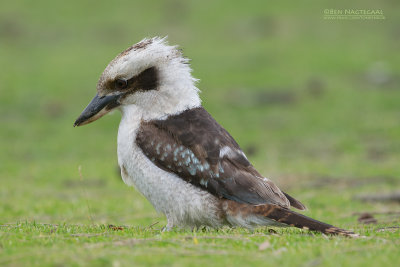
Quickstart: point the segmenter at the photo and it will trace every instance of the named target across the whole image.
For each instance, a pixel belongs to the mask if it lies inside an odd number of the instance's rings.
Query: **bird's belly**
[[[153,165],[147,158],[137,155],[131,165],[124,160],[122,160],[122,177],[126,184],[133,185],[150,201],[157,211],[164,213],[169,219],[173,221],[174,225],[181,226],[191,226],[208,225],[216,227],[221,223],[220,209],[218,204],[219,200],[209,193],[194,186],[178,177],[174,174],[169,173]]]
[[[118,140],[118,161],[121,168],[121,174],[124,182],[128,185],[133,186],[138,190],[150,201],[157,211],[164,213],[167,216],[168,220],[172,220],[175,226],[195,226],[206,225],[214,227],[220,226],[223,222],[219,203],[218,199],[206,191],[199,188],[187,182],[173,174],[159,168],[145,156],[140,148],[136,146],[134,138],[136,136],[133,131],[126,135],[119,131]]]

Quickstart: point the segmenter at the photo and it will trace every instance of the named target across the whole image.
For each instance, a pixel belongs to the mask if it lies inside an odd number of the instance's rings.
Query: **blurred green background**
[[[1,3],[0,16],[0,224],[22,222],[81,224],[106,224],[144,226],[160,221],[160,227],[166,222],[137,191],[124,185],[118,173],[116,147],[117,128],[121,115],[117,112],[85,127],[73,128],[73,122],[94,95],[97,80],[108,62],[124,49],[146,37],[168,36],[170,44],[178,44],[191,61],[205,107],[235,138],[258,170],[309,207],[305,214],[353,229],[359,227],[353,212],[366,211],[384,212],[399,211],[398,203],[366,203],[353,199],[360,194],[373,194],[399,191],[400,184],[400,6],[398,1],[309,1],[300,3],[285,1],[277,3],[261,1],[38,1],[7,1]],[[383,9],[385,20],[324,20],[324,9]],[[381,217],[379,223],[393,223],[399,220]],[[78,171],[79,165],[82,170],[82,179]]]

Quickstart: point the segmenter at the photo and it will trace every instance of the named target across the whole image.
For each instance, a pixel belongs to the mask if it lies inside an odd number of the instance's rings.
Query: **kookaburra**
[[[164,38],[145,39],[125,50],[109,63],[98,81],[96,95],[75,122],[74,126],[80,126],[95,121],[114,109],[118,109],[123,113],[118,132],[118,160],[123,180],[128,186],[134,186],[150,201],[157,211],[165,214],[168,223],[165,229],[169,230],[175,227],[195,227],[206,226],[217,228],[225,225],[251,228],[270,225],[279,226],[290,226],[317,231],[328,234],[354,235],[353,233],[313,219],[290,210],[290,206],[302,210],[306,209],[302,203],[281,190],[270,180],[262,175],[255,169],[234,139],[202,106],[195,78],[192,77],[188,59],[184,57],[177,46],[169,46]]]

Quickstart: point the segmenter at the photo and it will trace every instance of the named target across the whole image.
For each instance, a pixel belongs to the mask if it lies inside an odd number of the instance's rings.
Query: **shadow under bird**
[[[157,211],[165,214],[168,222],[164,229],[169,230],[175,227],[194,227],[207,226],[217,228],[225,225],[252,228],[259,226],[290,226],[317,231],[327,234],[335,234],[349,236],[357,236],[353,233],[313,219],[291,210],[290,206],[304,211],[305,206],[299,201],[282,191],[270,180],[259,173],[252,165],[231,135],[202,107],[198,89],[195,84],[197,80],[192,77],[188,59],[184,57],[177,46],[169,46],[164,38],[145,39],[125,50],[109,63],[98,81],[96,95],[75,122],[74,126],[81,126],[97,120],[112,110],[119,109],[122,114],[118,132],[118,160],[123,180],[128,186],[134,186],[150,201]]]

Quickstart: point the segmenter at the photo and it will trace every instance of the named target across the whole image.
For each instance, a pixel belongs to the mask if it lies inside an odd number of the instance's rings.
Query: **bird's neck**
[[[171,115],[176,115],[188,109],[195,108],[201,106],[201,100],[199,96],[199,90],[196,86],[197,79],[194,78],[191,74],[191,69],[189,65],[183,63],[184,59],[172,61],[166,65],[160,65],[158,69],[159,89],[153,91],[155,97],[146,97],[142,99],[144,103],[136,103],[143,108],[143,120],[164,119]]]
[[[179,91],[162,89],[159,91],[155,91],[153,97],[148,95],[142,98],[136,94],[136,102],[128,105],[122,105],[120,109],[122,113],[122,121],[131,121],[142,120],[147,121],[165,119],[170,116],[178,114],[186,110],[201,106],[201,101],[196,90],[176,90]]]

